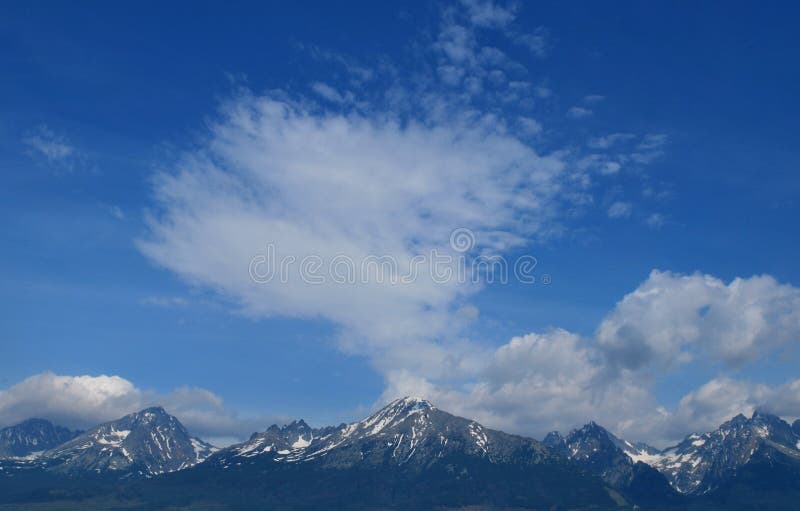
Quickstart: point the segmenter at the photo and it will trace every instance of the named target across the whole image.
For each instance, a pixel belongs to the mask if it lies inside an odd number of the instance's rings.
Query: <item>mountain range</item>
[[[191,435],[178,420],[159,407],[149,408],[78,433],[37,418],[0,430],[0,509],[63,509],[80,501],[83,509],[334,509],[795,509],[800,493],[800,420],[791,425],[775,416],[759,412],[748,418],[740,414],[711,432],[690,435],[673,447],[662,450],[619,438],[593,421],[566,434],[550,433],[541,441],[502,432],[440,410],[422,398],[403,398],[395,401],[361,421],[314,429],[301,420],[253,434],[247,441],[220,450]]]

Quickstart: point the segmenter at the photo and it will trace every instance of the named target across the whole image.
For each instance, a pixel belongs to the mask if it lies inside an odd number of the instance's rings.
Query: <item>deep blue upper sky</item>
[[[175,155],[195,146],[220,105],[242,83],[257,94],[278,88],[290,94],[307,94],[310,82],[341,83],[343,76],[313,52],[328,51],[368,65],[391,60],[401,73],[419,72],[414,55],[435,37],[442,6],[427,2],[398,5],[384,2],[198,3],[21,2],[0,7],[0,169],[5,184],[0,188],[2,285],[0,293],[0,389],[47,370],[62,375],[117,375],[161,394],[186,384],[211,390],[242,414],[300,415],[319,423],[353,418],[379,398],[386,383],[366,353],[341,351],[336,344],[337,325],[323,317],[255,317],[237,314],[237,300],[157,266],[135,244],[150,235],[144,218],[154,207],[153,176],[167,168]],[[800,117],[797,21],[800,10],[793,2],[691,2],[539,2],[519,8],[514,26],[524,31],[546,30],[547,56],[534,56],[517,48],[508,50],[551,95],[533,114],[553,135],[542,142],[543,151],[584,145],[590,137],[611,133],[664,134],[668,140],[661,155],[638,174],[625,175],[596,189],[593,207],[563,219],[564,234],[515,249],[534,254],[553,282],[549,286],[491,285],[469,299],[481,312],[471,332],[498,346],[514,337],[556,326],[589,337],[619,300],[647,279],[652,268],[689,275],[697,271],[723,280],[769,273],[780,283],[800,287],[798,230],[800,183],[796,122]],[[720,374],[776,386],[797,376],[794,363],[771,360],[724,369],[677,368],[663,374],[670,383],[653,387],[660,403],[669,408],[689,392]],[[49,159],[30,143],[36,137],[63,142],[73,150],[69,157]],[[608,209],[617,200],[633,206],[625,218],[609,218]],[[564,114],[576,104],[591,108],[593,115],[577,120]],[[661,198],[643,200],[643,182],[653,187]],[[605,98],[587,106],[589,94]],[[375,93],[386,83],[366,84]]]

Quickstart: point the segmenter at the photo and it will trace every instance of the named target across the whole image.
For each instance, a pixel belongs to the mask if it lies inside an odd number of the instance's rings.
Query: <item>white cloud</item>
[[[333,103],[342,104],[342,103],[351,102],[353,98],[351,93],[342,94],[331,86],[321,82],[316,82],[311,85],[312,90],[322,98]]]
[[[584,96],[584,102],[589,103],[597,103],[601,102],[605,100],[605,96],[596,94],[592,94]]]
[[[543,86],[537,86],[535,90],[537,98],[545,99],[551,97],[553,93],[551,89],[547,87]]]
[[[756,276],[744,279],[737,278],[727,284],[709,275],[678,275],[667,272],[653,271],[647,280],[633,292],[625,296],[599,327],[597,337],[601,347],[612,355],[611,360],[620,367],[636,369],[652,363],[667,366],[687,361],[705,353],[730,365],[737,366],[755,359],[800,338],[800,290],[789,285],[781,285],[769,276]]]
[[[123,220],[125,219],[125,215],[123,211],[119,206],[114,205],[109,207],[109,211],[115,218],[119,220]]]
[[[0,392],[0,416],[4,425],[14,424],[31,417],[42,417],[50,419],[58,423],[82,428],[123,415],[135,409],[143,400],[142,392],[130,382],[117,376],[61,376],[50,373],[44,373],[29,377],[13,386]]]
[[[686,394],[672,411],[660,406],[652,392],[653,375],[670,376],[664,369],[696,358],[707,364],[730,364],[734,369],[743,363],[772,354],[800,340],[800,288],[779,284],[768,275],[734,280],[727,284],[711,276],[674,274],[654,271],[644,283],[618,303],[602,322],[594,338],[585,338],[558,328],[517,337],[492,352],[484,351],[475,357],[480,362],[463,384],[435,380],[401,370],[388,373],[385,399],[406,393],[426,396],[445,409],[476,418],[491,426],[540,437],[552,429],[567,430],[593,419],[628,439],[648,441],[663,446],[691,432],[709,430],[739,413],[750,414],[759,407],[785,417],[800,416],[800,379],[773,386],[719,377]]]
[[[589,148],[598,149],[607,149],[621,142],[628,141],[636,137],[635,135],[628,133],[614,133],[604,136],[591,138],[587,144]]]
[[[600,173],[603,175],[612,175],[618,173],[622,166],[618,162],[612,161],[607,161],[603,162],[600,168]]]
[[[666,134],[646,134],[639,146],[640,149],[645,150],[659,149],[668,143],[669,139]]]
[[[463,321],[468,323],[472,323],[478,319],[480,314],[480,310],[476,306],[472,305],[465,305],[456,310],[454,317],[458,320]]]
[[[446,337],[452,301],[472,291],[475,286],[433,282],[428,271],[406,286],[389,286],[374,282],[342,288],[342,284],[311,285],[294,275],[287,283],[255,284],[248,273],[251,260],[274,243],[277,257],[319,255],[326,263],[341,254],[360,262],[369,255],[391,255],[406,269],[415,255],[448,250],[451,230],[466,226],[476,233],[478,244],[488,249],[507,248],[547,232],[558,213],[565,162],[557,155],[543,156],[515,137],[455,121],[431,126],[413,122],[403,124],[355,115],[315,114],[301,105],[266,96],[241,95],[225,105],[203,151],[185,154],[173,172],[157,175],[155,193],[160,213],[151,220],[151,236],[139,244],[146,256],[191,281],[236,298],[252,316],[324,317],[344,327],[348,336],[369,339],[370,346],[393,350],[393,344],[407,339],[428,340]]]
[[[71,170],[77,155],[75,148],[68,141],[65,137],[58,135],[45,125],[41,125],[32,132],[26,135],[22,141],[28,148],[31,155],[42,159],[48,163],[67,170]]]
[[[664,154],[664,147],[669,143],[669,137],[665,134],[648,134],[644,136],[634,152],[629,155],[630,159],[635,162],[644,165],[650,164]]]
[[[466,8],[471,23],[476,26],[481,27],[501,28],[506,26],[514,20],[515,14],[513,8],[499,5],[490,0],[461,0],[462,5]]]
[[[666,222],[664,215],[660,213],[652,213],[646,218],[645,222],[648,227],[655,229],[660,229]]]
[[[553,329],[542,333],[536,333],[514,338],[494,351],[482,354],[480,358],[484,363],[465,387],[440,384],[404,371],[393,372],[388,375],[385,399],[406,394],[422,395],[429,398],[440,407],[468,417],[472,417],[489,426],[540,438],[553,429],[568,430],[591,419],[598,420],[616,430],[624,419],[653,409],[647,388],[623,379],[603,380],[602,354],[586,340],[575,334],[559,329]]]
[[[318,62],[334,64],[345,69],[353,86],[358,86],[370,81],[375,77],[375,71],[363,65],[350,56],[313,45],[298,43],[299,49],[307,51]]]
[[[630,216],[632,210],[632,206],[630,203],[617,201],[613,203],[608,209],[607,213],[609,218],[616,219],[620,218],[624,218]]]
[[[750,417],[755,411],[760,410],[780,416],[791,421],[800,416],[800,380],[792,380],[780,385],[767,385],[723,376],[710,380],[681,398],[674,411],[670,412],[664,410],[639,424],[636,429],[642,431],[646,428],[663,439],[661,444],[681,438],[690,432],[701,433],[715,429],[722,423],[739,414]]]
[[[534,119],[529,117],[520,117],[519,122],[522,129],[524,133],[528,135],[533,136],[539,135],[543,131],[543,127],[541,123]]]
[[[558,232],[566,209],[592,202],[592,172],[611,175],[620,169],[617,159],[604,155],[583,156],[580,148],[560,148],[542,155],[527,139],[542,126],[519,109],[507,114],[495,107],[513,95],[546,98],[552,91],[531,81],[506,79],[521,72],[501,50],[482,44],[474,22],[449,9],[445,14],[428,63],[437,74],[405,78],[393,73],[395,85],[375,96],[354,87],[363,108],[337,105],[337,111],[308,99],[277,92],[258,96],[244,90],[222,105],[203,142],[185,152],[154,179],[154,204],[148,236],[138,243],[144,255],[190,282],[217,291],[254,317],[284,316],[327,319],[339,328],[341,349],[366,357],[387,379],[387,393],[418,393],[430,396],[443,407],[516,431],[529,433],[588,418],[615,418],[616,425],[654,408],[647,387],[631,383],[625,369],[611,376],[604,369],[606,348],[563,330],[527,335],[496,350],[466,337],[464,327],[478,317],[479,311],[465,302],[481,285],[433,282],[424,266],[415,282],[390,286],[373,281],[345,286],[329,281],[312,285],[292,270],[282,279],[263,284],[254,283],[248,270],[252,259],[274,245],[274,258],[316,256],[326,264],[341,254],[359,262],[369,255],[390,255],[405,268],[415,256],[435,249],[452,254],[448,239],[455,228],[467,227],[477,234],[475,252],[502,253]],[[506,88],[485,86],[493,71],[502,71]],[[330,90],[316,86],[317,93],[336,99]],[[581,117],[592,113],[585,108],[574,107]]]
[[[248,273],[251,261],[274,243],[276,258],[293,257],[320,256],[325,267],[338,255],[361,261],[367,256],[391,256],[405,269],[417,255],[449,250],[450,231],[463,226],[476,232],[476,251],[503,252],[562,231],[563,211],[574,215],[575,205],[590,203],[591,176],[574,164],[581,150],[557,147],[542,155],[530,141],[543,128],[523,106],[552,92],[525,79],[528,71],[497,46],[504,38],[513,43],[513,31],[492,3],[476,2],[467,10],[444,9],[424,73],[404,75],[384,60],[368,73],[371,80],[379,76],[394,84],[387,90],[359,88],[357,77],[347,82],[354,94],[352,103],[340,83],[314,82],[310,86],[325,102],[277,91],[259,96],[243,90],[224,103],[210,122],[206,140],[161,167],[171,169],[156,176],[149,234],[138,245],[149,258],[192,283],[216,290],[254,317],[284,316],[324,318],[339,327],[342,350],[367,356],[381,371],[408,366],[425,375],[453,374],[469,364],[475,348],[466,346],[453,313],[481,284],[432,282],[427,266],[419,269],[422,276],[406,286],[390,286],[372,282],[342,288],[342,284],[309,285],[294,270],[283,283],[255,284]],[[313,55],[349,69],[361,66],[341,55],[312,48]],[[501,40],[483,44],[490,27],[501,28]],[[488,86],[493,78],[503,78],[497,87]],[[514,110],[505,106],[513,98]]]
[[[593,114],[592,110],[583,107],[577,106],[572,106],[567,112],[567,117],[574,119],[580,119],[588,117]]]
[[[242,418],[225,406],[222,398],[207,390],[194,387],[181,387],[165,394],[140,389],[131,382],[118,376],[70,376],[42,373],[30,377],[0,392],[0,426],[12,425],[32,417],[44,418],[72,428],[87,429],[100,423],[115,419],[150,406],[162,406],[181,421],[191,433],[206,438],[232,437],[242,439],[256,430],[262,430],[272,422],[286,422],[276,417]]]
[[[514,41],[530,50],[536,57],[542,58],[547,56],[549,51],[549,32],[543,27],[538,27],[533,33],[516,33],[511,36]]]

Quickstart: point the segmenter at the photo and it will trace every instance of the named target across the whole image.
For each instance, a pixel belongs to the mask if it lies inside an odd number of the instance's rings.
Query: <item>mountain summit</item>
[[[650,463],[666,475],[674,487],[683,493],[702,494],[709,492],[725,484],[748,464],[764,462],[774,464],[779,460],[800,465],[800,432],[778,417],[770,414],[755,412],[750,419],[741,414],[722,424],[718,429],[701,435],[695,434],[690,435],[677,445],[664,450],[660,455],[651,458]]]
[[[180,422],[160,407],[152,407],[125,416],[117,420],[102,424],[61,445],[42,454],[40,459],[49,470],[67,473],[91,472],[98,473],[117,473],[122,475],[149,476],[182,469],[200,463],[215,450],[213,446],[191,436]]]
[[[543,441],[544,445],[587,470],[598,475],[613,488],[620,491],[637,504],[674,504],[678,499],[678,495],[670,486],[666,478],[651,466],[634,459],[642,450],[657,451],[641,443],[638,447],[629,442],[619,439],[603,427],[592,421],[580,428],[572,431],[565,437],[556,432],[549,433]]]

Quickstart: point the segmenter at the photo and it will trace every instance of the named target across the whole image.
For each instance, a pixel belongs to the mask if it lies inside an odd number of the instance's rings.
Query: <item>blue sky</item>
[[[784,415],[800,415],[796,351],[800,312],[797,228],[800,186],[794,126],[800,112],[795,5],[718,2],[700,6],[658,2],[497,4],[480,2],[383,5],[379,3],[266,5],[114,5],[99,3],[3,6],[1,18],[0,147],[3,281],[0,293],[0,423],[34,412],[72,423],[104,418],[148,401],[165,402],[208,437],[235,437],[290,416],[320,424],[350,420],[398,393],[423,393],[440,406],[516,432],[536,434],[598,418],[616,431],[657,442],[668,441],[740,410],[767,405]],[[362,255],[377,250],[401,257],[448,242],[448,233],[459,226],[477,233],[477,251],[537,257],[537,284],[413,285],[407,294],[372,286],[248,286],[234,270],[257,248],[276,240],[284,252]],[[101,405],[70,411],[59,391],[83,374],[84,393],[104,395]],[[626,294],[658,287],[664,302],[624,303]],[[56,388],[48,402],[30,389]]]

